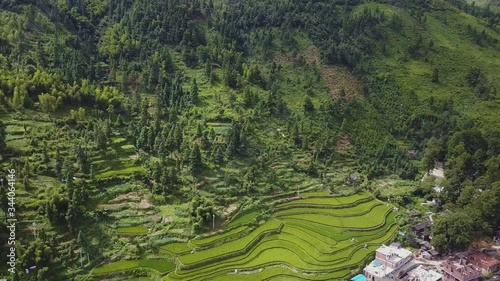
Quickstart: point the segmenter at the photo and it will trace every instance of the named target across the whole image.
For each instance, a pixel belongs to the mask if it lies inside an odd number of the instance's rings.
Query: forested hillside
[[[224,238],[282,229],[278,213],[273,213],[287,198],[337,196],[369,191],[381,200],[410,209],[431,197],[440,201],[436,211],[452,213],[437,217],[433,244],[442,251],[467,248],[476,237],[489,237],[500,225],[500,11],[498,1],[429,0],[319,1],[285,0],[119,0],[20,0],[0,1],[0,161],[2,220],[0,236],[2,246],[8,242],[8,208],[13,206],[7,183],[15,168],[15,217],[17,221],[15,280],[122,280],[140,276],[158,280],[179,265],[178,256],[198,247],[192,238],[225,227]],[[380,244],[393,237],[396,222],[404,229],[407,219],[366,210],[379,215],[381,232],[373,230],[369,239]],[[443,163],[446,179],[439,183],[444,192],[434,190],[435,183],[420,178],[439,163]],[[344,278],[367,258],[355,256],[357,262],[338,269],[331,278]],[[173,279],[193,275],[182,271],[167,275]],[[395,182],[404,187],[395,191],[385,186]],[[274,275],[291,274],[292,270],[281,268]],[[8,276],[7,267],[1,267],[0,276]],[[255,269],[269,265],[249,262]],[[302,268],[294,261],[288,261],[289,267]],[[5,265],[8,258],[2,254],[0,261]]]

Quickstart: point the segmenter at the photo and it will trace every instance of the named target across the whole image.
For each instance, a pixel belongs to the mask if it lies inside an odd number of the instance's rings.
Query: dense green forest
[[[500,41],[500,10],[494,1],[472,2],[460,0],[327,0],[315,1],[293,0],[141,0],[59,0],[19,1],[0,1],[0,174],[4,179],[0,194],[2,210],[9,209],[8,180],[10,168],[16,170],[17,264],[13,280],[126,280],[120,275],[101,279],[91,274],[93,267],[120,260],[163,258],[160,247],[221,227],[232,215],[227,206],[237,206],[238,212],[270,209],[274,200],[293,196],[302,191],[324,191],[336,195],[347,195],[366,190],[382,200],[411,209],[430,197],[439,200],[433,243],[441,251],[467,248],[476,237],[489,238],[500,226]],[[442,162],[446,178],[438,184],[445,189],[438,193],[434,188],[437,184],[421,177]],[[7,212],[2,213],[0,236],[3,246],[9,234]],[[143,269],[135,269],[132,277],[151,275]],[[130,231],[149,235],[118,235]],[[407,227],[405,218],[398,219],[402,228]],[[2,266],[0,276],[11,274]],[[4,266],[8,258],[2,254],[0,261]],[[24,270],[36,265],[36,270]]]

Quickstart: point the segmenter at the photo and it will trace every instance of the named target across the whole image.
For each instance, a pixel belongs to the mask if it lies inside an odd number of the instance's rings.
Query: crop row
[[[148,233],[148,228],[146,227],[137,226],[135,227],[127,227],[117,228],[117,233],[121,235],[143,235]]]
[[[364,229],[376,227],[384,223],[387,212],[391,210],[384,205],[379,205],[374,207],[371,212],[365,214],[360,216],[350,217],[337,217],[321,214],[308,214],[290,215],[279,218],[285,220],[296,220],[309,222],[313,222],[317,224],[326,226],[330,227],[345,228],[349,228],[356,229],[360,228]]]
[[[243,233],[249,229],[245,226],[241,226],[226,232],[208,237],[200,239],[196,239],[190,240],[191,244],[197,247],[201,247],[203,248],[212,246],[215,244],[232,239],[239,236]]]
[[[243,213],[245,214],[240,214],[238,213],[235,217],[230,223],[226,225],[226,228],[232,228],[244,225],[249,223],[257,217],[260,213],[261,212],[254,211],[253,212]]]
[[[116,262],[107,264],[100,267],[95,268],[92,272],[93,275],[106,274],[117,272],[130,270],[138,268],[143,268],[152,269],[164,274],[165,273],[169,272],[175,268],[175,265],[171,262],[167,260],[124,260]]]
[[[347,240],[351,238],[355,238],[367,236],[378,231],[377,228],[371,229],[370,230],[358,229],[354,230],[328,226],[309,221],[299,220],[289,220],[283,219],[283,220],[287,226],[293,226],[298,227],[311,232],[336,241],[340,241]],[[394,223],[395,218],[395,213],[389,213],[384,224],[385,225]]]
[[[204,276],[205,281],[208,274],[214,274],[217,272],[226,272],[231,269],[251,269],[252,265],[257,267],[273,263],[283,263],[304,270],[322,272],[326,270],[333,270],[334,268],[326,265],[320,266],[316,266],[316,261],[309,259],[309,263],[305,263],[302,259],[304,250],[286,241],[277,240],[275,236],[264,238],[250,253],[242,257],[232,258],[221,263],[213,264],[194,270],[182,271],[168,275],[173,279],[177,278],[184,280],[188,279],[191,280],[197,276]],[[352,249],[343,249],[344,251],[337,251],[332,257],[332,266],[336,263],[346,262],[352,254],[355,249],[354,247],[363,248],[365,245],[359,242],[348,247]],[[397,226],[394,225],[384,231],[377,240],[384,240],[387,235],[392,236]],[[296,251],[289,251],[293,249]]]
[[[370,194],[364,193],[360,195],[345,197],[339,197],[317,198],[308,198],[295,200],[280,204],[276,205],[274,211],[283,210],[287,209],[300,207],[311,208],[323,208],[340,209],[354,206],[359,204],[365,202],[373,200],[373,198]]]
[[[294,248],[293,245],[282,243],[286,248],[273,246],[271,242],[268,247],[264,242],[254,249],[251,256],[234,263],[226,262],[212,266],[202,271],[195,271],[188,274],[170,273],[167,280],[173,280],[177,279],[184,280],[220,280],[220,277],[235,269],[242,270],[253,270],[264,267],[274,265],[285,265],[305,273],[315,273],[336,272],[354,267],[362,261],[375,250],[379,243],[375,241],[374,245],[369,245],[366,250],[362,244],[353,249],[340,260],[330,265],[319,266],[306,262],[302,260],[303,255],[290,250],[289,248]],[[386,237],[380,238],[380,242],[384,242],[391,237],[396,228],[392,228]]]
[[[160,247],[160,250],[167,253],[175,256],[183,254],[188,253],[192,250],[187,243],[178,242],[174,242]]]
[[[191,254],[182,255],[178,259],[182,268],[190,268],[197,267],[210,262],[214,262],[225,259],[245,253],[261,240],[261,238],[268,234],[274,233],[278,233],[281,229],[283,225],[279,220],[270,220],[250,233],[246,236],[240,239],[223,244],[219,246]]]
[[[304,275],[300,273],[292,271],[292,270],[281,265],[274,266],[268,267],[261,271],[257,273],[253,274],[230,274],[217,276],[217,280],[222,281],[232,281],[236,280],[241,281],[263,281],[272,280],[276,281],[276,278],[283,277],[283,280],[342,280],[350,274],[349,270],[338,271],[331,273],[327,274],[309,275]]]
[[[306,230],[301,228],[288,225],[285,225],[282,230],[282,233],[286,233],[295,236],[299,239],[305,240],[315,246],[319,252],[323,253],[324,252],[328,253],[332,248],[337,242],[335,240],[321,236],[316,233],[311,233]],[[324,249],[328,249],[329,251],[325,251]]]
[[[376,200],[368,193],[345,197],[317,197],[297,200],[277,205],[277,211],[273,215],[276,219],[270,220],[244,237],[233,240],[246,230],[243,226],[230,228],[229,232],[198,240],[200,244],[214,247],[191,254],[184,254],[178,257],[179,269],[165,276],[164,280],[274,280],[281,279],[285,280],[328,280],[332,278],[343,278],[353,269],[370,256],[379,245],[392,237],[397,229],[395,222],[395,213],[388,207]],[[233,223],[239,220],[251,221],[254,214],[247,213],[237,216]],[[235,270],[251,271],[246,274],[238,274]],[[213,246],[227,240],[231,242]],[[273,232],[273,222],[278,230]]]
[[[288,241],[295,244],[306,251],[306,252],[317,261],[313,264],[320,265],[324,263],[329,264],[341,258],[351,251],[351,248],[356,247],[377,239],[383,236],[395,226],[391,224],[386,228],[380,229],[380,231],[369,236],[363,236],[363,239],[358,239],[352,242],[348,240],[348,243],[342,243],[342,245],[339,243],[342,247],[337,246],[335,247],[326,247],[321,249],[317,246],[295,235],[287,233],[283,233],[279,234],[276,238],[280,240]]]
[[[356,205],[345,208],[314,208],[297,207],[299,208],[286,209],[274,212],[273,215],[275,217],[280,217],[289,215],[302,214],[320,214],[338,217],[347,217],[358,216],[366,214],[370,212],[374,207],[383,204],[375,200],[371,200]]]

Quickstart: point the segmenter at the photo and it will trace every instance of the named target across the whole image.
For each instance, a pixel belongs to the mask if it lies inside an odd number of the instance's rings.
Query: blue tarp
[[[383,264],[380,262],[375,260],[375,262],[374,260],[372,264],[376,267],[380,266]]]
[[[363,275],[363,274],[359,274],[354,277],[349,280],[353,281],[366,281],[366,276]]]

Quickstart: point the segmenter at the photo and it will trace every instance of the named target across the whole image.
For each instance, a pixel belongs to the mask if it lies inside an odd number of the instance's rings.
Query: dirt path
[[[236,204],[232,204],[230,205],[226,208],[223,211],[223,217],[227,217],[235,211],[236,211],[238,207]]]

